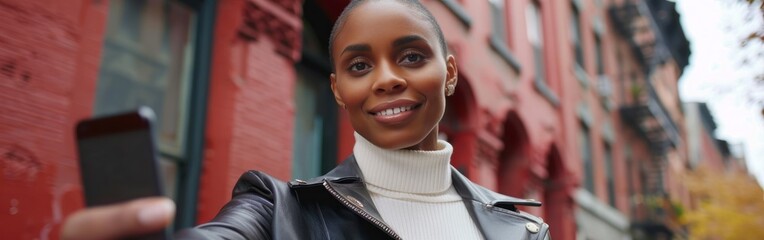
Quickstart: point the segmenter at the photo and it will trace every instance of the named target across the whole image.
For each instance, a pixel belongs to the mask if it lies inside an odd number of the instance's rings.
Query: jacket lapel
[[[532,232],[534,227],[540,227],[541,219],[526,213],[521,212],[516,209],[515,205],[534,206],[541,206],[541,203],[534,200],[521,199],[510,197],[495,193],[473,183],[455,169],[452,168],[452,180],[454,187],[462,198],[475,223],[480,230],[485,239],[534,239],[538,232]]]
[[[323,187],[340,202],[352,211],[390,235],[392,238],[399,238],[395,232],[385,223],[375,206],[371,197],[363,181],[363,177],[355,159],[354,155],[351,155],[339,165],[331,171],[323,176],[317,177],[306,181],[297,179],[289,182],[290,187],[298,191],[305,188]]]

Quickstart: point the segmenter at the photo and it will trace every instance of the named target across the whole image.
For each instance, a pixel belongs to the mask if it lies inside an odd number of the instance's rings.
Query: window
[[[544,67],[543,31],[543,26],[540,9],[538,3],[534,1],[529,6],[526,12],[526,19],[528,35],[528,39],[532,47],[533,53],[535,75],[536,81],[544,83],[547,85]]]
[[[609,111],[613,108],[613,104],[610,98],[612,94],[613,89],[611,81],[609,77],[605,73],[602,43],[601,39],[599,34],[595,34],[595,54],[596,62],[597,78],[596,76],[597,84],[597,91],[600,98],[600,102],[602,106],[605,111]]]
[[[157,115],[155,131],[166,193],[176,201],[178,208],[175,226],[179,228],[191,226],[195,218],[196,184],[200,166],[202,146],[204,109],[206,100],[206,80],[207,76],[210,35],[206,34],[209,29],[200,26],[211,26],[210,13],[214,9],[198,0],[115,0],[109,2],[109,10],[96,91],[94,115],[105,115],[132,110],[140,106],[150,106]]]
[[[608,202],[611,206],[616,207],[616,198],[614,178],[614,171],[612,151],[610,144],[606,142],[604,143],[605,149],[604,157],[605,163],[605,170],[608,198]]]
[[[595,35],[595,56],[597,71],[598,76],[602,76],[605,75],[604,64],[602,53],[602,45],[601,40],[599,35]]]
[[[337,148],[338,114],[336,102],[327,77],[331,72],[331,68],[327,62],[328,56],[328,38],[332,23],[323,11],[305,11],[302,17],[303,25],[302,43],[303,41],[302,56],[300,62],[296,64],[297,78],[294,95],[295,109],[295,122],[293,142],[292,177],[303,179],[307,179],[318,176],[329,171],[336,165],[337,157]],[[305,1],[302,9],[320,9],[319,4],[314,1]]]
[[[625,148],[625,158],[626,162],[625,162],[627,178],[627,188],[628,194],[626,195],[629,200],[629,206],[631,215],[633,216],[635,215],[636,201],[633,200],[638,194],[635,188],[635,182],[634,176],[638,176],[638,168],[636,163],[633,159],[630,147],[627,145]]]
[[[584,68],[584,59],[581,35],[580,13],[577,6],[574,5],[570,7],[572,8],[571,17],[571,39],[574,47],[575,61],[581,68]]]
[[[489,0],[491,11],[493,31],[492,34],[496,37],[500,39],[503,44],[506,44],[507,40],[506,21],[504,12],[505,8],[505,0]]]
[[[585,189],[591,193],[595,193],[594,180],[594,169],[592,157],[591,140],[589,129],[585,123],[581,123],[581,126],[579,136],[579,144],[581,157],[583,165],[584,181],[583,180]]]
[[[493,50],[495,50],[504,61],[517,72],[520,72],[520,65],[509,49],[508,44],[508,37],[505,11],[506,0],[489,0],[491,10],[492,22],[492,33],[490,39],[490,44]]]
[[[337,153],[337,141],[336,137],[337,127],[337,108],[326,77],[329,73],[323,69],[311,68],[309,64],[303,63],[296,66],[298,77],[295,87],[295,125],[293,143],[293,155],[292,174],[293,178],[307,179],[319,176],[327,172],[336,165]]]
[[[545,70],[544,51],[544,44],[542,12],[539,3],[533,0],[526,10],[527,37],[531,46],[533,56],[534,78],[534,86],[539,93],[547,99],[552,105],[557,106],[560,104],[559,99],[555,92],[553,91],[549,82],[546,78]]]
[[[168,190],[175,190],[176,162],[184,158],[184,140],[186,119],[184,115],[188,96],[190,60],[193,56],[193,32],[190,26],[194,17],[193,11],[181,4],[174,2],[140,1],[110,1],[110,12],[104,42],[101,67],[98,79],[94,115],[110,114],[130,110],[142,105],[151,107],[157,114],[156,133]]]

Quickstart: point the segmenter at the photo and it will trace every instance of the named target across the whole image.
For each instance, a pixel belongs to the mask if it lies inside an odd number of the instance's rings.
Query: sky
[[[756,105],[747,100],[746,95],[752,93],[751,89],[764,89],[764,87],[752,88],[753,84],[751,66],[764,66],[764,56],[760,56],[748,67],[742,67],[736,57],[742,54],[760,53],[764,47],[761,43],[748,44],[746,51],[740,51],[740,36],[745,32],[764,31],[764,22],[760,14],[752,14],[753,19],[745,19],[746,12],[757,8],[742,4],[729,4],[742,1],[735,0],[676,0],[677,10],[681,16],[681,23],[691,46],[690,62],[679,81],[680,98],[684,101],[706,102],[714,117],[717,127],[715,134],[718,138],[726,140],[731,144],[742,144],[749,171],[758,179],[760,185],[764,186],[764,119],[760,105]],[[764,100],[764,92],[752,92]],[[754,5],[759,6],[762,0],[758,0]]]

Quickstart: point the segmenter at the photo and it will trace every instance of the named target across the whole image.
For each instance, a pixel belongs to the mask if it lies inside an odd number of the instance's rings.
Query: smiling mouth
[[[400,113],[412,110],[419,108],[422,104],[414,104],[416,105],[406,106],[396,107],[385,109],[375,113],[373,112],[370,114],[377,116],[389,116],[396,115]]]

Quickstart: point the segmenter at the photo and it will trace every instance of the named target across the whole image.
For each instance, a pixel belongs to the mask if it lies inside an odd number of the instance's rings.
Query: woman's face
[[[374,144],[385,149],[406,149],[435,150],[437,146],[437,125],[444,113],[445,105],[446,84],[456,84],[457,70],[453,56],[445,57],[441,51],[437,36],[431,25],[422,14],[394,1],[377,1],[365,3],[357,7],[348,15],[347,20],[335,38],[334,46],[331,53],[335,60],[335,72],[331,76],[331,86],[338,104],[346,108],[355,131]]]

